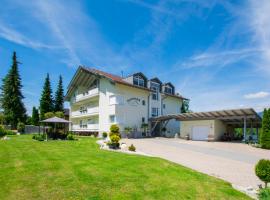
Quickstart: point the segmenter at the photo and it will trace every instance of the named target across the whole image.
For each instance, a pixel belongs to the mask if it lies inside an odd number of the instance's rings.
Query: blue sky
[[[132,0],[103,0],[81,1],[38,0],[34,1],[1,0],[0,15],[0,78],[6,74],[10,66],[12,51],[16,51],[19,59],[22,63],[20,70],[24,87],[23,92],[25,97],[24,101],[28,110],[39,105],[40,94],[46,72],[50,74],[54,91],[60,74],[63,75],[65,87],[71,79],[78,65],[83,65],[93,67],[120,75],[123,70],[125,75],[139,71],[143,72],[149,77],[159,76],[162,81],[170,81],[174,83],[178,92],[191,100],[190,104],[192,111],[201,111],[231,108],[252,107],[259,111],[270,104],[269,96],[270,88],[270,0],[245,0],[241,1],[213,0],[206,1],[196,0],[166,0],[154,1]]]

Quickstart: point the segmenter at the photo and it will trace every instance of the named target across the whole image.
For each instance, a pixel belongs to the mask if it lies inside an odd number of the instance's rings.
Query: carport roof
[[[184,121],[205,120],[216,120],[214,119],[220,120],[226,123],[227,124],[229,124],[237,126],[242,127],[242,126],[244,122],[243,118],[247,120],[247,122],[251,122],[255,126],[253,127],[260,126],[261,124],[261,117],[257,114],[255,110],[251,108],[247,108],[243,109],[232,109],[215,111],[201,112],[196,112],[177,114],[169,115],[165,115],[149,119],[155,122],[162,121],[166,121],[171,119],[175,119],[180,121]]]

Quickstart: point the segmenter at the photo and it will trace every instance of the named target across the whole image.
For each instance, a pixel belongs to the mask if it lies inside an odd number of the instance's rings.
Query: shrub
[[[117,135],[115,134],[110,136],[111,142],[108,143],[108,144],[111,148],[115,149],[119,148],[120,145],[119,144],[120,137]]]
[[[111,134],[119,134],[119,132],[120,130],[118,125],[114,124],[112,126],[111,124],[110,130]]]
[[[132,130],[132,128],[130,127],[125,127],[124,130],[127,135],[129,135]]]
[[[2,125],[0,125],[0,138],[5,136],[7,132],[6,131]]]
[[[131,146],[128,147],[128,150],[131,151],[135,152],[136,150],[136,148],[132,143]]]
[[[24,133],[25,129],[25,124],[21,122],[20,121],[17,125],[17,129],[19,133]]]
[[[73,134],[70,133],[68,134],[66,139],[69,140],[75,140],[75,138]]]
[[[102,135],[103,138],[107,138],[107,132],[103,132]]]
[[[256,165],[255,168],[255,172],[256,174],[260,179],[262,181],[265,183],[265,187],[266,189],[267,185],[270,181],[270,160],[261,159]]]
[[[32,139],[34,139],[38,141],[44,141],[46,138],[45,134],[37,134],[33,135]]]
[[[262,200],[269,200],[270,198],[270,188],[265,188],[267,189],[261,189],[258,195],[259,199]]]
[[[6,130],[6,135],[16,135],[16,132],[15,132],[11,130]]]

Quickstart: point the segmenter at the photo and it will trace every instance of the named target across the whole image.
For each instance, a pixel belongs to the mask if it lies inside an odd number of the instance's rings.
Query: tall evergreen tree
[[[37,108],[35,107],[33,107],[32,112],[32,119],[31,117],[32,124],[36,126],[39,125],[39,112]]]
[[[47,74],[44,84],[43,89],[41,96],[40,103],[40,118],[43,119],[44,119],[44,114],[48,112],[53,112],[54,108],[53,104],[52,91],[50,81],[49,74]]]
[[[23,103],[22,99],[24,98],[21,91],[22,87],[21,80],[19,73],[18,66],[20,64],[17,60],[16,52],[14,52],[12,58],[12,64],[10,69],[7,75],[4,77],[3,82],[1,89],[2,90],[1,101],[3,112],[5,116],[6,123],[11,124],[12,128],[16,128],[19,121],[21,122],[25,122],[26,118],[26,110]]]
[[[54,110],[55,112],[60,111],[64,111],[64,91],[63,87],[62,76],[60,75],[58,84],[57,89],[55,95],[55,99],[54,97],[55,103]]]
[[[262,122],[262,131],[260,135],[260,143],[262,147],[263,148],[270,149],[270,109],[264,109],[263,117]]]

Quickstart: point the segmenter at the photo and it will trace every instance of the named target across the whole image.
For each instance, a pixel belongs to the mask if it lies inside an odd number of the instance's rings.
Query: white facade
[[[94,81],[89,81],[89,85],[83,83],[83,78],[80,79],[81,73],[76,73],[69,87],[67,99],[70,103],[70,121],[72,121],[71,130],[80,132],[84,131],[89,132],[108,132],[112,124],[118,124],[122,132],[125,127],[131,127],[136,136],[140,137],[143,131],[142,124],[148,124],[151,117],[170,114],[179,114],[181,111],[182,101],[182,97],[172,94],[165,94],[162,90],[162,83],[160,86],[160,90],[151,90],[149,85],[151,81],[147,80],[146,86],[143,85],[144,81],[136,78],[135,83],[141,84],[138,86],[132,84],[133,79],[132,76],[122,80],[118,77],[108,77],[106,73],[102,74],[92,73],[90,71],[88,80],[96,80]],[[180,128],[179,121],[170,121],[167,125],[165,135],[169,137],[179,133]],[[74,87],[72,89],[71,87],[73,83]]]

